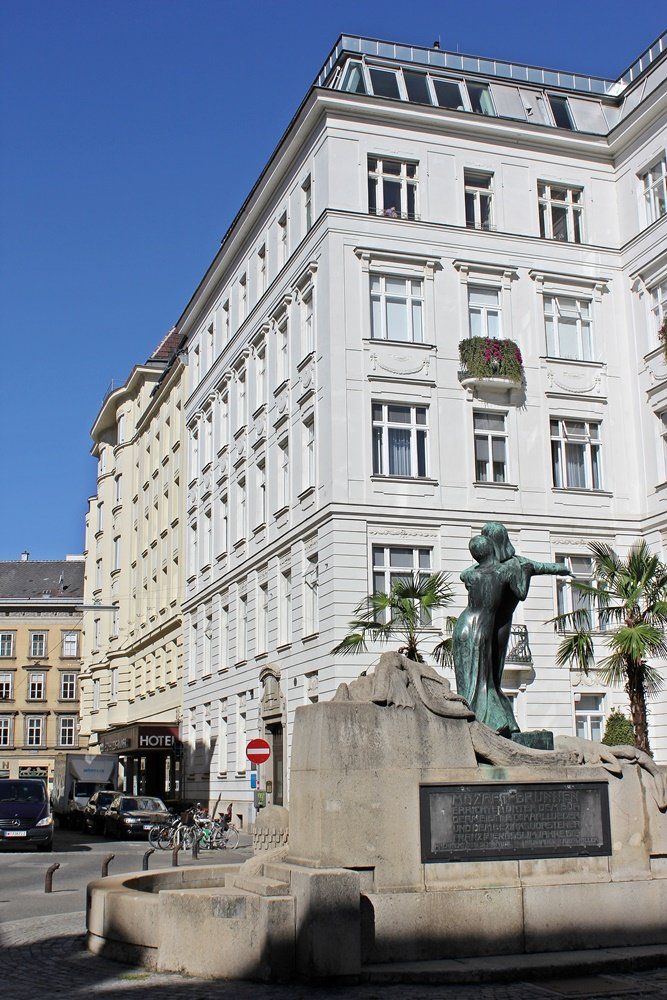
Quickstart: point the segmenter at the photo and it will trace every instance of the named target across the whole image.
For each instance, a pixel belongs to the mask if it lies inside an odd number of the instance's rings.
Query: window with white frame
[[[230,338],[230,305],[229,298],[223,302],[222,309],[222,340],[223,346],[227,344]]]
[[[68,671],[60,673],[60,700],[67,701],[74,701],[77,697],[77,673]]]
[[[203,643],[203,657],[202,676],[207,677],[211,675],[213,658],[213,615],[210,603],[206,608],[204,624]]]
[[[205,749],[209,750],[211,746],[211,732],[212,728],[211,715],[211,708],[210,703],[206,703],[203,707],[202,745]]]
[[[101,683],[99,678],[95,678],[93,681],[93,711],[99,711],[100,707],[101,687]]]
[[[237,541],[247,538],[247,498],[246,481],[245,476],[241,476],[237,483]]]
[[[315,439],[315,420],[314,413],[311,412],[304,417],[302,424],[302,491],[311,489],[315,486],[316,468]]]
[[[286,262],[288,258],[288,227],[287,212],[285,211],[278,219],[278,247],[279,267],[282,267]]]
[[[311,175],[309,174],[301,185],[302,189],[303,215],[304,233],[306,233],[311,229],[313,220],[312,213],[312,186]]]
[[[389,403],[372,402],[373,455],[373,475],[422,478],[427,476],[427,407]]]
[[[489,85],[485,83],[477,83],[467,79],[466,83],[472,111],[478,113],[489,116],[495,116],[496,112],[490,90]]]
[[[210,507],[203,512],[202,535],[202,555],[205,566],[210,566],[213,561],[213,532],[212,511]]]
[[[255,471],[256,488],[255,495],[256,510],[255,515],[256,527],[267,523],[267,500],[266,493],[267,489],[266,476],[266,459],[263,454],[256,462]]]
[[[101,532],[103,530],[104,522],[104,505],[102,501],[97,504],[97,511],[96,528],[97,532]]]
[[[117,416],[117,444],[122,444],[125,440],[125,415],[122,413]]]
[[[596,602],[592,596],[579,590],[574,584],[582,584],[589,587],[595,586],[593,562],[591,555],[558,553],[555,558],[557,562],[565,563],[571,571],[571,578],[561,577],[556,580],[557,614],[562,615],[581,611],[585,612],[584,624],[589,628],[598,631],[604,631],[604,623],[599,617],[596,611]],[[567,631],[567,627],[559,626],[561,631]]]
[[[258,583],[257,592],[257,633],[256,640],[257,646],[256,653],[260,654],[268,651],[268,642],[269,634],[268,630],[269,620],[269,588],[267,582]]]
[[[653,165],[640,175],[646,214],[646,223],[650,224],[663,216],[667,213],[667,157],[663,156],[659,159]]]
[[[276,322],[276,366],[277,384],[280,385],[288,378],[289,372],[289,342],[288,319],[287,311]]]
[[[591,306],[591,300],[561,295],[556,296],[544,295],[544,312],[547,354],[551,357],[583,361],[593,361]]]
[[[221,601],[219,605],[219,670],[223,671],[228,669],[230,658],[230,638],[229,634],[230,628],[229,609],[229,605]]]
[[[313,290],[311,286],[301,297],[301,324],[302,346],[302,356],[306,357],[315,350],[314,325]]]
[[[44,745],[45,724],[45,720],[43,716],[25,716],[25,745],[28,747],[40,747]]]
[[[101,618],[95,618],[93,624],[93,649],[98,650],[100,646],[101,636]]]
[[[652,345],[658,344],[659,338],[659,331],[667,322],[667,280],[651,288],[651,311],[654,322],[654,329],[652,333],[651,341]]]
[[[292,577],[290,568],[281,569],[279,576],[279,646],[284,646],[290,643],[292,638]]]
[[[116,604],[113,609],[111,615],[112,615],[111,620],[110,636],[117,637],[119,633],[120,613],[119,608]]]
[[[424,303],[423,280],[380,274],[370,274],[371,316],[371,338],[376,339],[384,339],[396,341],[421,343],[423,339],[423,309]]]
[[[40,701],[45,699],[46,693],[46,676],[44,672],[34,672],[30,671],[28,675],[28,700],[36,700]]]
[[[243,323],[248,314],[248,300],[247,277],[244,272],[239,279],[238,301],[239,315],[239,326]]]
[[[237,406],[236,423],[237,429],[247,424],[247,386],[245,369],[237,372]]]
[[[390,158],[382,158],[370,156],[368,160],[368,185],[369,213],[394,218],[404,218],[413,219],[417,217],[418,209],[418,175],[417,164]]]
[[[550,418],[550,425],[553,486],[557,488],[595,490],[602,490],[601,443],[601,422],[563,418]]]
[[[4,631],[0,633],[0,657],[12,658],[14,654],[15,632]]]
[[[219,774],[226,774],[228,767],[228,729],[227,706],[227,698],[221,698],[218,703],[218,732],[216,745],[217,765],[217,770]]]
[[[71,716],[60,716],[58,720],[57,738],[58,746],[63,747],[72,747],[76,746],[76,718]]]
[[[278,443],[278,510],[282,510],[290,504],[290,463],[289,438],[286,434]]]
[[[303,627],[305,636],[317,634],[319,627],[318,580],[318,554],[315,552],[306,554],[305,559],[303,583],[304,587],[303,601],[304,605],[304,623]]]
[[[431,570],[431,549],[414,547],[373,545],[372,553],[373,593],[389,593],[396,582],[408,582],[417,577],[421,579],[430,574]],[[421,625],[430,625],[430,615],[422,615]]]
[[[122,474],[118,474],[114,480],[114,500],[116,504],[121,503],[123,494],[122,485]]]
[[[664,411],[657,415],[659,421],[661,445],[661,456],[663,481],[667,480],[667,411]]]
[[[266,367],[266,348],[263,343],[256,351],[255,360],[255,411],[266,403],[267,378]]]
[[[604,709],[604,696],[600,694],[575,694],[574,708],[576,736],[583,739],[601,742],[604,731],[605,716]]]
[[[76,658],[79,654],[79,639],[80,633],[76,630],[70,630],[62,632],[62,658]]]
[[[262,244],[257,251],[257,281],[258,299],[266,291],[267,285],[267,263],[266,244]]]
[[[103,562],[102,558],[97,558],[95,566],[95,589],[100,590],[102,586],[103,574]]]
[[[112,569],[115,571],[121,568],[121,536],[116,536],[113,540],[113,556]]]
[[[237,603],[236,644],[236,661],[241,662],[247,660],[248,650],[248,599],[246,593],[239,593]]]
[[[473,285],[468,285],[468,307],[470,336],[494,339],[502,339],[502,327],[501,294],[500,289]]]
[[[30,657],[41,659],[47,655],[47,632],[44,631],[30,632]]]
[[[475,467],[475,481],[481,483],[508,483],[508,457],[506,419],[505,413],[482,412],[473,412]]]
[[[466,226],[470,228],[487,229],[493,228],[493,195],[492,186],[493,174],[480,171],[469,170],[465,169],[464,174],[465,208]]]
[[[189,576],[195,576],[199,570],[198,557],[198,528],[196,519],[189,526],[188,541],[189,543],[188,556]]]
[[[119,691],[119,667],[112,667],[110,670],[110,699],[114,702],[118,699]]]
[[[0,674],[0,701],[8,701],[13,700],[13,672],[9,671],[2,671]]]
[[[228,498],[227,493],[214,497],[214,507],[216,511],[215,536],[217,555],[221,556],[227,552],[228,544]]]
[[[213,415],[210,409],[205,415],[203,423],[203,461],[202,466],[204,469],[208,467],[212,461],[213,455]]]
[[[13,746],[13,716],[0,716],[0,746],[5,748]]]
[[[540,234],[543,238],[578,243],[583,242],[583,189],[545,182],[539,182],[538,187],[538,198]]]
[[[240,774],[244,774],[246,770],[246,759],[245,752],[247,741],[247,721],[246,694],[243,692],[237,695],[236,730],[236,771]]]

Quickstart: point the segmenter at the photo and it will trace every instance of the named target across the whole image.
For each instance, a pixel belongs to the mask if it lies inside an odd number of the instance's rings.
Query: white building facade
[[[519,554],[542,560],[567,559],[579,580],[591,576],[589,542],[602,539],[624,553],[639,536],[667,557],[667,363],[658,332],[667,312],[667,61],[664,36],[616,82],[343,36],[296,114],[175,329],[187,342],[187,471],[183,718],[187,790],[192,797],[233,800],[239,817],[251,821],[255,781],[273,802],[288,804],[287,765],[295,707],[332,696],[336,687],[376,661],[378,650],[353,659],[332,656],[358,601],[405,570],[448,571],[458,587],[454,615],[467,603],[458,575],[471,561],[467,543],[488,519],[503,521]],[[607,690],[594,670],[588,676],[554,665],[559,636],[546,621],[573,602],[569,585],[539,577],[516,615],[515,646],[503,678],[520,726],[600,737],[609,709],[627,705],[623,690]],[[520,348],[526,375],[522,387],[460,378],[459,341],[474,335],[513,340]],[[667,700],[651,704],[650,737],[657,760],[667,761]],[[254,776],[244,748],[255,735],[269,739],[273,758]]]

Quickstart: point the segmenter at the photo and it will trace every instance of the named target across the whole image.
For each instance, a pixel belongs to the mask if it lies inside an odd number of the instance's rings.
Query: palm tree
[[[332,651],[335,654],[353,654],[367,651],[367,641],[373,640],[385,643],[396,639],[400,641],[399,651],[415,662],[425,662],[419,646],[425,637],[425,628],[431,624],[433,611],[451,604],[453,592],[448,575],[444,573],[416,574],[395,579],[389,592],[378,591],[365,597],[355,610],[355,617],[349,624],[350,631]],[[451,637],[442,640],[431,652],[439,664],[451,664]],[[446,632],[450,634],[455,620],[447,618]]]
[[[608,545],[597,541],[588,545],[593,555],[594,584],[572,582],[571,586],[590,604],[551,619],[558,629],[570,632],[558,647],[556,661],[559,665],[574,664],[587,673],[594,663],[592,628],[593,614],[597,614],[609,655],[598,662],[600,680],[611,686],[624,686],[628,697],[635,734],[635,746],[650,754],[646,701],[658,694],[663,685],[663,679],[658,669],[649,664],[649,657],[667,657],[667,567],[642,540],[636,542],[624,560]]]

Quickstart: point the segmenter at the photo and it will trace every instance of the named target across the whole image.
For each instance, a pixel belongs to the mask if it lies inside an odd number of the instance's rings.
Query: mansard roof
[[[84,570],[84,561],[79,559],[45,561],[44,560],[0,561],[0,602],[24,600],[33,601],[42,601],[46,599],[65,600],[81,600],[83,596]]]

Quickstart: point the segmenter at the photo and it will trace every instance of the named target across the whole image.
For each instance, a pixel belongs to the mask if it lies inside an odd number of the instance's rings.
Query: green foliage
[[[574,665],[586,673],[595,665],[602,683],[612,686],[623,686],[628,696],[634,732],[633,741],[638,748],[650,753],[647,722],[646,699],[655,697],[663,688],[663,679],[660,671],[649,662],[651,658],[664,659],[667,655],[667,567],[640,539],[623,560],[608,544],[597,542],[591,543],[595,581],[593,585],[573,582],[571,587],[590,602],[591,610],[583,608],[550,619],[565,635],[557,650],[556,661],[559,665]],[[600,630],[594,642],[606,645],[608,654],[595,664],[593,627]]]
[[[355,617],[349,624],[350,631],[332,651],[335,654],[349,655],[367,651],[369,641],[387,642],[399,641],[399,651],[416,662],[424,662],[420,647],[435,610],[449,605],[453,597],[453,591],[447,573],[430,574],[417,574],[396,580],[388,593],[380,591],[365,597],[355,610]],[[440,663],[451,663],[451,637],[447,637],[434,648],[433,654]],[[451,631],[453,619],[447,618],[447,631]]]
[[[607,719],[602,743],[611,746],[628,745],[633,746],[635,743],[635,731],[631,721],[620,710],[612,709]]]
[[[466,373],[477,378],[493,377],[504,378],[519,384],[523,381],[524,375],[523,361],[519,348],[515,342],[509,339],[499,340],[481,337],[472,337],[459,342],[459,352],[461,364]]]

